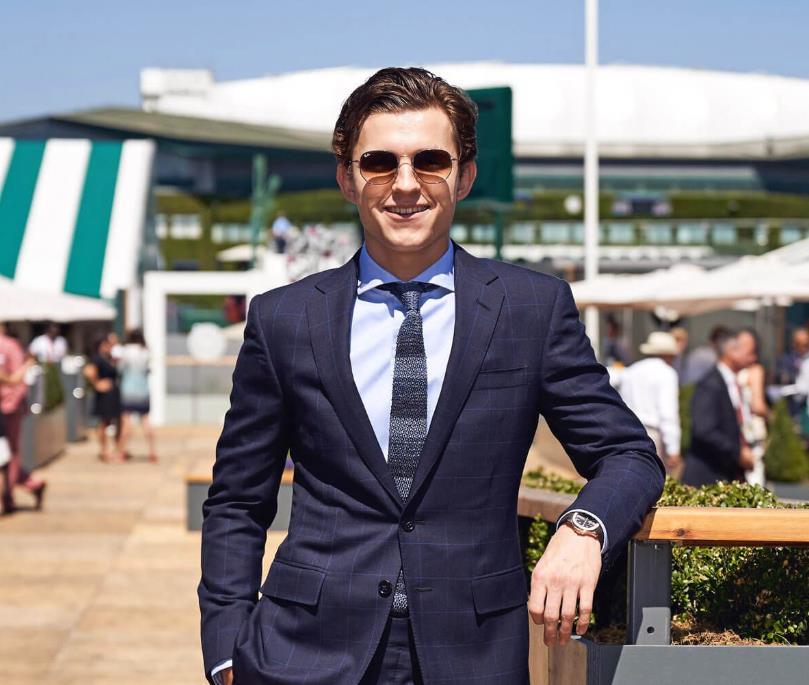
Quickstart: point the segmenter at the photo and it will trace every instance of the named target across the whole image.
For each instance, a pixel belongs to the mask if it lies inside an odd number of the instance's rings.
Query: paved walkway
[[[49,481],[43,512],[30,510],[33,499],[20,492],[17,499],[22,511],[0,519],[0,681],[5,685],[143,685],[150,682],[171,685],[199,685],[204,682],[199,644],[196,587],[199,576],[199,534],[185,531],[185,475],[194,461],[212,457],[219,428],[203,426],[165,427],[158,431],[159,465],[148,464],[144,442],[132,440],[133,461],[112,466],[99,461],[94,440],[70,446],[65,454],[38,472]],[[528,461],[530,467],[542,462],[564,473],[571,466],[547,430],[540,433]],[[270,532],[265,560],[266,567],[285,534]]]
[[[204,683],[199,645],[196,588],[199,576],[199,534],[185,531],[184,475],[192,461],[212,454],[219,429],[197,426],[161,428],[158,440],[161,462],[156,466],[145,461],[145,445],[136,439],[132,444],[133,460],[123,465],[108,465],[98,461],[96,445],[92,440],[69,447],[67,453],[39,472],[49,483],[43,512],[25,509],[33,500],[20,491],[17,500],[23,511],[0,519],[0,660],[3,685],[142,685],[149,683],[179,685]],[[280,533],[269,533],[267,562],[284,536]]]

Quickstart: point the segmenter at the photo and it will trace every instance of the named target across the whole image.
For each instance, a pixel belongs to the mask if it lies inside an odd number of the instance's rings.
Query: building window
[[[711,236],[711,240],[714,245],[732,245],[737,243],[738,237],[736,226],[730,223],[715,223],[712,227]]]
[[[217,223],[212,225],[211,232],[211,238],[212,242],[217,244],[228,243],[252,243],[252,228],[250,224],[227,223]],[[261,231],[259,235],[259,242],[262,243],[266,240],[266,231]]]
[[[155,226],[155,234],[158,239],[164,239],[168,237],[169,228],[168,219],[165,214],[157,214],[155,217],[154,228]]]
[[[644,242],[648,244],[671,244],[673,241],[673,233],[671,225],[666,223],[654,223],[652,224],[646,224],[643,228],[643,234]]]
[[[199,216],[195,214],[176,214],[171,216],[171,220],[169,230],[169,236],[173,239],[187,239],[191,240],[201,238],[202,234],[202,227],[200,221]]]
[[[550,244],[557,243],[569,243],[571,240],[571,227],[569,223],[564,222],[543,222],[540,230],[541,242]]]
[[[514,243],[531,244],[535,243],[535,230],[536,226],[535,222],[517,222],[510,225],[509,230],[509,238],[506,242]]]
[[[451,227],[450,231],[450,235],[451,239],[457,242],[466,242],[468,239],[468,229],[466,225],[460,224],[456,224]]]
[[[785,245],[801,240],[803,233],[801,227],[786,225],[781,227],[780,234],[780,244]]]
[[[635,244],[635,233],[634,224],[627,222],[612,222],[607,225],[607,237],[606,242],[610,244]]]
[[[496,235],[495,226],[488,224],[476,224],[472,226],[471,235],[472,242],[479,243],[494,243]]]
[[[683,223],[678,225],[677,230],[677,243],[683,245],[705,244],[707,241],[707,227],[701,223]]]

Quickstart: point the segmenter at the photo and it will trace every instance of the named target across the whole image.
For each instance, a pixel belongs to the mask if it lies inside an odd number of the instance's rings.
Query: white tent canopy
[[[23,288],[6,278],[0,276],[0,321],[52,321],[60,323],[79,321],[105,321],[115,318],[115,309],[100,299],[60,293],[46,293],[34,291]]]
[[[575,300],[580,307],[591,305],[602,306],[627,307],[650,310],[661,308],[675,310],[682,315],[693,315],[722,309],[737,308],[749,309],[768,304],[788,305],[793,301],[809,301],[809,238],[757,257],[744,257],[724,267],[709,272],[691,265],[676,265],[670,268],[640,275],[606,275],[572,284]]]

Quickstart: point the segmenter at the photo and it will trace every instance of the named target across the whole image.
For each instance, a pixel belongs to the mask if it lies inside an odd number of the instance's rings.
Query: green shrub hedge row
[[[695,622],[707,629],[717,631],[732,630],[743,638],[759,639],[774,644],[809,644],[809,550],[800,548],[729,547],[688,547],[675,545],[673,549],[672,592],[672,610],[675,618]],[[692,506],[760,508],[792,508],[781,504],[772,493],[760,487],[737,483],[720,483],[696,489],[668,479],[657,506]],[[531,571],[541,556],[553,531],[552,525],[538,518],[531,525],[526,553],[526,567]],[[538,470],[525,475],[523,485],[574,494],[581,488],[578,484]]]

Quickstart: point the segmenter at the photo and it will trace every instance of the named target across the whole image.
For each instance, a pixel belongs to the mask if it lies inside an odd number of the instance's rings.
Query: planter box
[[[809,663],[809,647],[752,646],[598,645],[586,638],[574,638],[568,645],[549,650],[547,685],[620,685],[638,683],[653,683],[657,685],[676,685],[710,683],[714,685],[762,685],[766,683],[806,683]],[[543,682],[532,678],[532,685]]]
[[[212,463],[208,458],[193,465],[191,469],[186,475],[186,526],[188,531],[201,531],[203,519],[202,512],[202,506],[208,494],[208,490],[212,481]],[[291,514],[293,473],[292,469],[285,469],[279,488],[277,510],[276,516],[269,530],[278,531],[287,531]]]
[[[23,419],[21,434],[20,456],[22,465],[27,471],[31,471],[49,462],[64,451],[66,444],[66,420],[64,404],[47,413],[35,414],[29,412]]]

